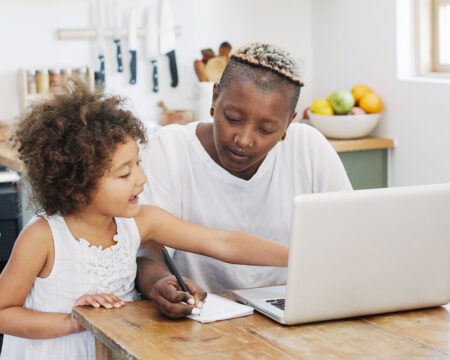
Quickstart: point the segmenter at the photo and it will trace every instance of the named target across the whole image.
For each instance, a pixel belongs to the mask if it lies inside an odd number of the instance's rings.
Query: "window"
[[[418,72],[423,75],[435,73],[443,75],[445,73],[450,75],[450,0],[416,0],[417,30],[416,34],[417,44]]]
[[[432,65],[432,71],[441,72],[450,72],[450,0],[433,0],[432,17],[433,20],[432,25],[432,56],[433,60]]]

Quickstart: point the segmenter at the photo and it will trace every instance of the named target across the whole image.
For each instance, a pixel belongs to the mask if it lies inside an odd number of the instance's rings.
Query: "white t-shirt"
[[[268,154],[252,178],[247,180],[236,177],[217,164],[204,149],[196,135],[197,122],[186,125],[172,125],[164,127],[149,136],[149,143],[143,152],[143,166],[147,179],[140,203],[157,205],[182,219],[213,228],[243,231],[256,234],[284,244],[288,244],[290,231],[293,199],[297,194],[320,192],[351,190],[351,186],[344,168],[336,152],[325,138],[311,126],[296,123],[289,126],[285,140],[279,142]],[[282,268],[249,266],[229,264],[204,256],[176,250],[173,254],[174,262],[182,275],[191,279],[207,291],[244,288],[286,283],[286,269]]]

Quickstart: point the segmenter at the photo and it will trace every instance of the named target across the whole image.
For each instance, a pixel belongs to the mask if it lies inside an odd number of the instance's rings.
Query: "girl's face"
[[[89,206],[90,209],[94,209],[98,212],[106,216],[133,217],[139,212],[138,196],[143,190],[146,179],[140,164],[137,142],[133,139],[129,137],[126,143],[118,145],[112,159],[111,167],[99,181],[97,189]]]
[[[214,125],[214,145],[221,166],[235,176],[245,179],[250,179],[255,173],[267,154],[279,141],[296,115],[296,113],[291,113],[290,95],[281,91],[263,92],[256,87],[252,81],[233,79],[227,87],[219,94],[217,84],[215,85],[213,102],[215,106]]]

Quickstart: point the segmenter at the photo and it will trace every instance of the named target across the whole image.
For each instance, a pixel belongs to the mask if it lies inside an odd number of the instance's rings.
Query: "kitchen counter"
[[[389,149],[394,147],[394,142],[392,139],[376,137],[368,137],[360,139],[342,140],[328,139],[338,153],[347,152],[364,151],[368,150]],[[24,172],[24,167],[20,160],[18,159],[17,154],[7,142],[0,142],[0,165],[2,165],[19,172]]]
[[[9,144],[4,142],[0,142],[0,164],[18,172],[22,172],[24,171],[24,167],[22,163],[18,158],[17,154]]]
[[[374,150],[385,149],[389,149],[394,147],[394,141],[393,139],[377,137],[369,137],[358,139],[339,140],[335,139],[328,139],[334,148],[338,153],[344,152],[359,151]]]

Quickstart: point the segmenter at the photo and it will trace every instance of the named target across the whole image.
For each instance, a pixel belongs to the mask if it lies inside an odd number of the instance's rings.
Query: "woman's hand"
[[[183,278],[185,283],[188,288],[190,293],[182,292],[180,286],[173,275],[169,275],[162,278],[153,286],[149,295],[149,298],[158,310],[166,316],[173,319],[182,318],[190,314],[195,307],[201,308],[202,304],[208,294],[190,280]]]

